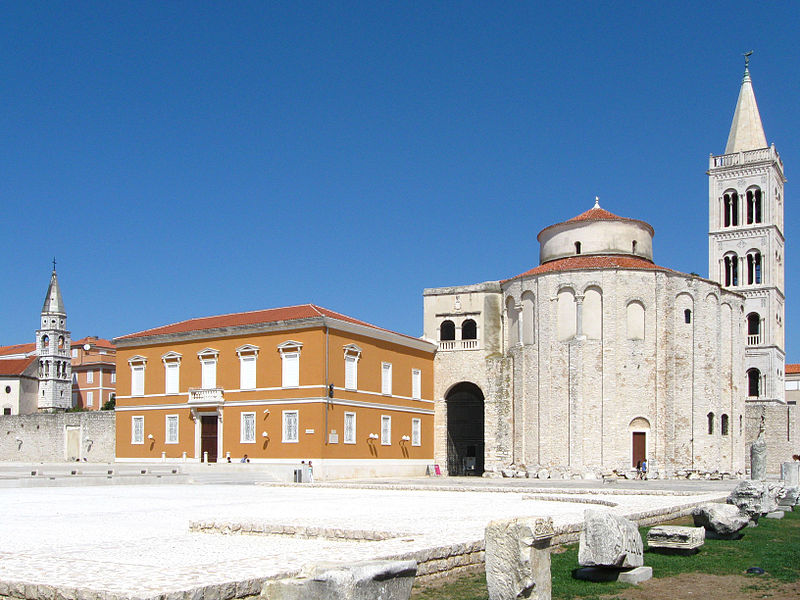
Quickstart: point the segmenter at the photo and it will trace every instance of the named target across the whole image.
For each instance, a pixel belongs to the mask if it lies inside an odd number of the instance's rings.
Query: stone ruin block
[[[800,486],[785,487],[783,495],[777,500],[780,507],[787,507],[790,511],[793,506],[800,504]]]
[[[550,555],[550,543],[554,534],[552,518],[542,518],[524,517],[520,518],[493,521],[488,524],[485,531],[485,559],[487,586],[490,600],[514,600],[518,598],[529,598],[537,600],[549,600],[551,596]]]
[[[589,509],[584,512],[585,524],[580,536],[578,559],[580,566],[587,567],[631,568],[643,566],[643,543],[636,524],[626,518],[607,512],[603,512]]]
[[[742,534],[738,533],[747,526],[750,520],[749,516],[741,512],[737,506],[731,504],[707,503],[693,508],[692,513],[695,527],[704,527],[708,539],[736,539]]]
[[[756,525],[759,517],[778,510],[778,499],[784,494],[784,486],[782,482],[775,482],[746,480],[739,483],[727,498],[727,503],[737,506],[739,510],[747,514],[752,522]]]
[[[646,537],[649,549],[664,552],[686,553],[687,554],[696,552],[704,545],[705,537],[705,527],[661,526],[651,527]]]
[[[263,588],[261,597],[270,600],[408,600],[417,570],[417,561],[385,561],[378,560],[348,564],[322,563],[309,567],[296,577],[266,582]]]
[[[781,465],[781,478],[787,487],[792,487],[800,485],[800,462],[794,461],[790,462],[783,462]]]

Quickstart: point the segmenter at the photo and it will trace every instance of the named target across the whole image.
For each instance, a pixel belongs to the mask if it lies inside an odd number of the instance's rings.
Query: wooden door
[[[216,414],[211,416],[201,416],[201,459],[207,452],[208,458],[208,462],[217,462],[217,432],[218,422]]]
[[[646,459],[646,432],[632,432],[632,467],[636,467],[637,464]]]

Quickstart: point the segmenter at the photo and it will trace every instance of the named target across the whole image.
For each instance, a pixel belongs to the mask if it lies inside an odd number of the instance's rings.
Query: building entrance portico
[[[447,406],[447,467],[449,475],[469,475],[482,476],[484,469],[484,394],[478,386],[470,382],[460,382],[451,388],[445,398]]]

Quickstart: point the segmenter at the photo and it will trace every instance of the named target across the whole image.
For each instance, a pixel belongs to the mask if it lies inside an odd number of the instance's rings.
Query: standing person
[[[308,465],[309,483],[314,483],[313,469],[312,462],[313,461],[309,460]]]
[[[636,474],[635,479],[638,479],[637,480],[642,478],[642,465],[641,461],[637,461],[636,468]]]
[[[647,481],[647,471],[648,467],[647,463],[647,459],[646,458],[642,461],[641,468],[642,474],[642,478]]]

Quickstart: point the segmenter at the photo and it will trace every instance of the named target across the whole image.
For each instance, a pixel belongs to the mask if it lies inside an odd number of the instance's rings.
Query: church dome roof
[[[540,244],[540,264],[569,257],[582,256],[606,256],[621,255],[652,262],[652,239],[655,231],[650,224],[640,220],[618,216],[600,207],[597,197],[594,207],[566,221],[548,226],[539,232],[537,239]]]

